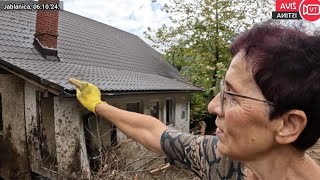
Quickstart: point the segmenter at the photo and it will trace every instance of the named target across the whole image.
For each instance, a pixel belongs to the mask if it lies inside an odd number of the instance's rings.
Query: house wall
[[[15,178],[30,179],[30,169],[34,172],[43,176],[50,177],[75,177],[81,174],[84,175],[90,171],[84,129],[89,129],[93,139],[98,137],[98,141],[90,141],[96,148],[109,146],[111,142],[112,132],[112,125],[99,117],[90,114],[87,110],[83,108],[75,98],[70,98],[58,97],[35,85],[8,73],[4,74],[0,71],[0,91],[2,99],[3,132],[0,132],[0,176],[9,179]],[[185,131],[189,131],[189,105],[188,94],[158,94],[150,95],[142,94],[144,95],[124,96],[109,96],[106,101],[110,104],[126,110],[126,103],[131,102],[140,102],[143,106],[142,112],[146,114],[150,113],[150,104],[155,101],[159,102],[160,120],[165,123],[165,100],[169,98],[174,100],[175,108],[175,128]],[[119,132],[118,135],[118,140],[127,138]],[[141,146],[134,145],[137,149],[144,150]]]
[[[38,124],[37,109],[37,102],[36,91],[40,90],[39,88],[32,84],[27,82],[25,82],[25,86],[24,90],[25,96],[24,100],[25,104],[25,111],[26,131],[29,153],[29,159],[32,172],[33,171],[40,174],[41,170],[41,163],[40,142],[40,136]]]
[[[89,173],[89,168],[86,146],[85,147],[83,120],[82,118],[83,112],[81,112],[82,107],[80,108],[78,101],[74,98],[70,98],[54,97],[54,115],[55,133],[56,149],[57,155],[58,171],[62,174],[67,177],[78,177],[84,173]]]
[[[24,100],[25,104],[25,109],[26,133],[26,137],[28,144],[30,166],[32,171],[43,176],[50,177],[54,176],[53,172],[57,171],[56,145],[55,138],[54,114],[53,105],[53,95],[33,84],[25,81],[24,92],[25,96]]]
[[[174,128],[181,131],[185,132],[189,132],[190,120],[190,107],[189,96],[187,95],[176,95],[176,114],[175,112],[176,125]]]
[[[0,135],[0,177],[7,179],[30,179],[28,157],[28,153],[26,139],[26,125],[24,119],[25,114],[24,113],[24,81],[21,79],[11,74],[7,73],[0,73],[0,91],[2,99],[2,109],[3,131],[3,135]]]
[[[110,104],[121,109],[126,109],[126,104],[130,102],[140,102],[143,107],[143,114],[150,114],[150,104],[154,102],[159,102],[160,104],[159,108],[160,112],[160,116],[159,118],[162,122],[166,124],[166,108],[165,103],[166,99],[172,99],[174,103],[174,107],[175,111],[174,116],[175,120],[174,125],[169,125],[169,128],[173,128],[185,132],[189,132],[189,94],[185,93],[179,93],[173,94],[149,94],[135,95],[127,96],[129,95],[107,97],[103,100]],[[117,130],[117,140],[119,144],[122,144],[120,150],[121,155],[126,158],[127,163],[131,164],[130,168],[133,168],[137,170],[145,168],[149,169],[150,168],[155,167],[161,163],[159,160],[159,155],[153,153],[145,149],[143,146],[136,142],[132,141],[128,141],[128,138],[121,131]],[[142,159],[138,161],[137,159]]]
[[[190,122],[189,116],[190,112],[189,103],[190,105],[189,98],[189,94],[187,93],[171,93],[166,94],[151,94],[135,95],[127,96],[129,95],[117,96],[113,96],[104,98],[104,101],[121,109],[126,109],[126,103],[131,102],[138,102],[142,103],[143,107],[143,113],[146,114],[150,114],[149,107],[152,102],[159,102],[160,104],[160,117],[159,119],[164,123],[166,123],[165,113],[166,115],[165,100],[168,99],[173,99],[175,106],[175,111],[174,115],[175,119],[175,125],[170,127],[180,130],[184,132],[189,132],[189,120]]]
[[[64,98],[55,96],[40,88],[28,82],[25,82],[25,113],[28,145],[29,151],[29,158],[32,171],[43,176],[55,178],[60,177],[73,177],[82,173],[89,172],[89,168],[84,138],[84,133],[83,129],[82,116],[85,112],[84,108],[80,107],[78,101],[74,98]]]

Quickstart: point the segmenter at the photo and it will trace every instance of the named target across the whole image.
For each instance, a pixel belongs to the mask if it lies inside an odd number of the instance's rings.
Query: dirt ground
[[[308,150],[309,155],[314,159],[315,159],[315,160],[320,166],[320,141],[319,139],[317,144],[316,144],[311,148],[309,149],[311,150]]]
[[[201,180],[197,176],[190,171],[185,169],[181,169],[174,166],[170,166],[170,167],[164,170],[156,172],[157,173],[146,173],[137,175],[132,179],[137,180],[177,180]]]

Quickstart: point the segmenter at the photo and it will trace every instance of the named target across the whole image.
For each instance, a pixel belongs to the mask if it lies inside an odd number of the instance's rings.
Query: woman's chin
[[[219,153],[223,156],[225,156],[233,160],[240,161],[242,161],[244,157],[243,158],[243,154],[240,154],[236,151],[232,151],[231,148],[229,148],[219,140],[217,144],[217,149]]]
[[[220,141],[222,140],[218,140],[217,145],[217,150],[218,150],[220,154],[224,155],[228,155],[227,154],[226,148],[227,149],[225,145]]]

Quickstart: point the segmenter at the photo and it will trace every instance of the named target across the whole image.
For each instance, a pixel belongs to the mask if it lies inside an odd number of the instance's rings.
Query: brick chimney
[[[36,23],[36,29],[35,36],[41,44],[43,46],[48,48],[52,48],[56,49],[57,47],[58,28],[59,12],[58,10],[37,10]],[[38,4],[44,3],[42,4],[55,3],[59,3],[59,0],[38,0]]]

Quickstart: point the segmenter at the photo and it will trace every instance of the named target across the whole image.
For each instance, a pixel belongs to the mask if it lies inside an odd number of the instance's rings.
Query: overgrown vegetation
[[[203,120],[207,113],[207,104],[218,91],[220,80],[224,75],[230,60],[229,46],[232,41],[240,32],[245,30],[255,23],[269,18],[267,14],[271,14],[272,8],[270,1],[255,1],[251,0],[247,1],[213,0],[199,0],[193,1],[175,0],[171,0],[164,4],[162,10],[166,12],[170,18],[172,25],[163,24],[161,28],[157,29],[153,29],[149,28],[145,34],[148,39],[155,43],[154,47],[163,52],[166,60],[181,72],[184,77],[195,85],[204,89],[206,93],[200,94],[194,94],[191,99],[191,121],[199,121]],[[153,0],[154,3],[159,3],[155,0]]]
[[[116,146],[111,146],[106,148],[102,151],[103,156],[96,157],[102,162],[94,172],[93,170],[90,179],[96,180],[115,179],[119,180],[126,179],[134,180],[143,179],[153,180],[160,179],[165,179],[169,180],[174,179],[188,179],[186,178],[195,179],[197,178],[189,171],[180,169],[174,166],[171,166],[165,162],[165,157],[157,155],[145,149],[144,148],[144,152],[140,154],[138,158],[128,161],[128,157],[122,152],[123,148],[127,148],[136,142],[129,141],[125,141]],[[137,151],[136,147],[131,147],[130,150],[133,151]]]

